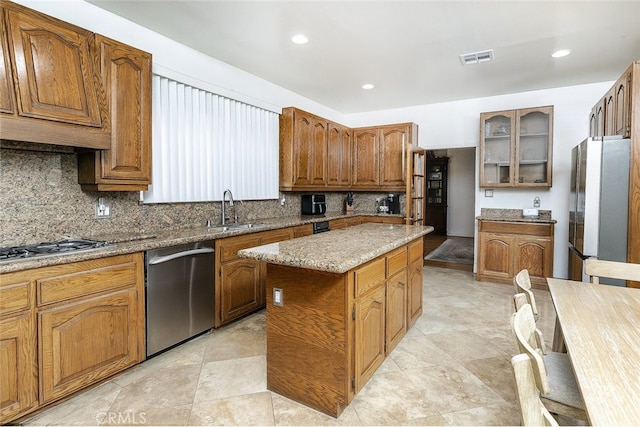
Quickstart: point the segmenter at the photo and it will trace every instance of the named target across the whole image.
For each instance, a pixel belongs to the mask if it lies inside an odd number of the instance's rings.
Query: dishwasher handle
[[[213,253],[214,249],[209,247],[200,248],[191,250],[183,251],[174,253],[169,255],[156,257],[152,258],[148,263],[150,265],[155,265],[170,261],[178,258],[196,255],[201,254]]]

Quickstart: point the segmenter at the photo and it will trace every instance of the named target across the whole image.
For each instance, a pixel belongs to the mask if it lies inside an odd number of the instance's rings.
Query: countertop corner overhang
[[[240,250],[237,256],[276,264],[342,274],[433,231],[432,226],[384,224],[367,223],[360,225],[271,244]]]

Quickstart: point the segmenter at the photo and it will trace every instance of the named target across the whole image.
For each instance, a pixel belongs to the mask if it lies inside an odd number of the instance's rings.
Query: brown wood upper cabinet
[[[284,109],[280,118],[280,189],[284,191],[293,190],[311,190],[326,186],[327,182],[327,147],[329,122],[322,118],[298,109],[290,107]]]
[[[0,8],[2,23],[2,77],[0,82],[2,97],[0,104],[0,138],[4,139],[102,149],[109,147],[108,120],[105,96],[93,52],[94,44],[94,34],[86,30],[8,1],[0,0]]]
[[[353,188],[365,190],[406,191],[407,171],[412,157],[407,154],[411,152],[412,145],[417,145],[417,125],[413,123],[398,124],[354,129],[353,164]]]
[[[553,106],[546,106],[533,108],[482,113],[480,117],[480,187],[552,187]]]
[[[590,119],[590,136],[594,137],[618,135],[627,138],[631,136],[631,87],[633,64],[622,75],[609,90],[601,100],[593,107]]]
[[[409,172],[411,145],[417,142],[417,125],[409,123],[352,129],[330,121],[293,107],[283,108],[280,120],[280,191],[336,190],[341,191],[355,190],[368,191],[405,191]]]
[[[98,46],[102,83],[108,95],[107,104],[112,124],[118,125],[109,127],[111,139],[110,149],[106,150],[79,153],[79,181],[83,190],[96,191],[129,191],[146,190],[151,181],[151,70],[152,56],[148,53],[100,35],[96,35],[96,45]]]
[[[335,186],[342,187],[351,185],[352,173],[351,175],[352,159],[351,153],[352,143],[352,130],[344,126],[329,122],[328,127],[327,154],[327,186]]]

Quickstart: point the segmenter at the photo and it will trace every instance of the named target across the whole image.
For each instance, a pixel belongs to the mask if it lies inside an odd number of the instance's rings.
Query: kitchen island
[[[422,266],[423,236],[432,231],[434,227],[380,224],[364,224],[347,228],[242,250],[237,253],[241,257],[267,262],[267,388],[332,416],[338,417],[422,313]]]

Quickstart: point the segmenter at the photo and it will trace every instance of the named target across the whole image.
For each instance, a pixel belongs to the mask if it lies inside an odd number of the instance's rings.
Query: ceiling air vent
[[[463,65],[477,64],[480,63],[489,62],[493,60],[493,49],[486,50],[470,53],[460,55],[460,59]]]

